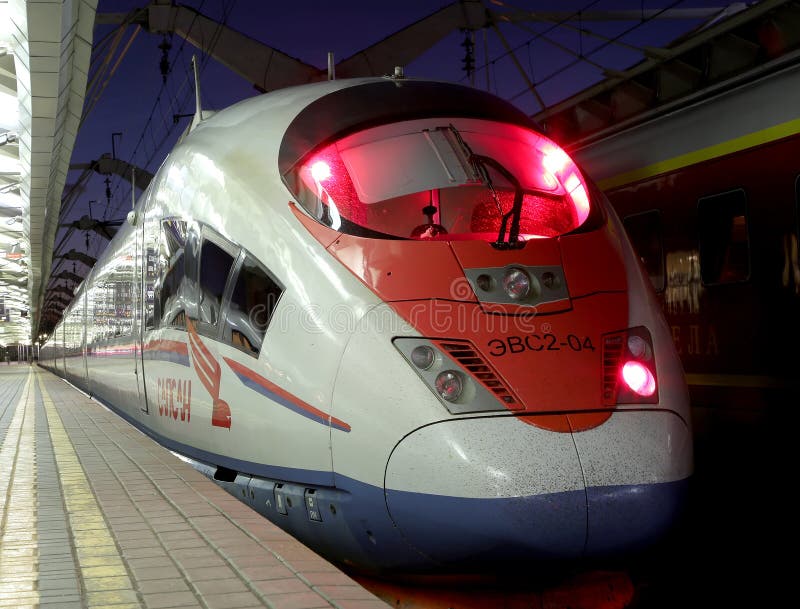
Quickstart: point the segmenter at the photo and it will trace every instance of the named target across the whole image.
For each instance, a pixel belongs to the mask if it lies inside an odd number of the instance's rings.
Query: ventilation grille
[[[603,403],[606,405],[614,405],[616,402],[616,396],[620,362],[622,355],[625,343],[623,336],[619,334],[604,337],[603,346]]]
[[[493,394],[508,408],[512,410],[522,409],[523,407],[519,400],[501,380],[491,367],[469,341],[436,341],[437,346],[444,352],[456,361],[487,389]]]

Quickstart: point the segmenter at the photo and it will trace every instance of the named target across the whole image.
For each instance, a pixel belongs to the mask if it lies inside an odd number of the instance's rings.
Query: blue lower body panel
[[[499,560],[518,560],[579,557],[583,552],[586,535],[586,496],[583,490],[525,497],[474,499],[412,493],[387,490],[387,502],[392,517],[409,542],[425,554],[441,563],[493,563]]]
[[[669,483],[604,487],[527,497],[476,499],[387,490],[344,477],[337,477],[338,488],[317,487],[238,474],[234,480],[216,482],[330,561],[372,573],[390,572],[427,573],[438,571],[463,572],[479,569],[501,570],[507,565],[558,559],[574,559],[586,556],[615,555],[639,549],[656,542],[668,531],[684,501],[688,480]],[[211,466],[199,467],[212,479],[217,468]]]
[[[441,563],[454,564],[495,563],[502,561],[565,559],[624,553],[646,547],[661,538],[670,528],[683,504],[688,481],[679,482],[590,488],[586,491],[573,491],[526,497],[476,499],[387,491],[387,502],[392,517],[409,542],[423,553]]]
[[[640,550],[662,538],[678,520],[685,508],[689,478],[674,482],[654,484],[596,487],[591,487],[587,490],[588,506],[588,525],[586,551],[586,556],[599,556]]]

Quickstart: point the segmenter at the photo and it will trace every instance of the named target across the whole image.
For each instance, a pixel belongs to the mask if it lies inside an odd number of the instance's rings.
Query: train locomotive
[[[40,363],[86,391],[168,448],[189,458],[198,468],[312,549],[333,561],[372,573],[432,573],[626,552],[649,545],[668,531],[683,507],[693,464],[689,402],[683,371],[650,281],[604,196],[568,155],[517,108],[491,94],[458,84],[392,77],[326,81],[283,89],[240,102],[199,122],[176,145],[90,274],[41,351]]]

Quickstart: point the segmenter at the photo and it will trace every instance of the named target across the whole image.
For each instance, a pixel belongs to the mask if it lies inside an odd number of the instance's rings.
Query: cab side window
[[[186,222],[181,220],[169,219],[162,222],[162,227],[159,256],[159,279],[156,291],[156,303],[161,327],[168,326],[185,328],[185,302],[191,300],[186,292],[190,284],[186,279],[184,248],[186,240]]]
[[[746,195],[742,189],[701,198],[698,202],[698,227],[700,266],[703,283],[707,285],[731,283],[749,280],[750,273],[750,250],[746,203]]]
[[[223,337],[226,342],[251,355],[258,356],[266,330],[283,289],[258,262],[247,255],[241,264],[231,296],[226,318],[225,328]]]
[[[228,277],[235,261],[237,253],[231,245],[209,232],[204,234],[200,255],[199,278],[199,294],[197,311],[198,331],[213,337],[218,335],[218,326]]]
[[[656,291],[662,291],[665,287],[665,267],[661,216],[659,210],[651,210],[629,216],[624,219],[623,223],[636,253],[639,257]]]

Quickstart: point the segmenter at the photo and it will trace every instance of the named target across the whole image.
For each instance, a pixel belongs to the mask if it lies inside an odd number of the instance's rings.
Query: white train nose
[[[682,502],[691,461],[691,437],[679,416],[663,411],[651,413],[617,412],[606,424],[584,433],[558,433],[534,426],[537,421],[544,427],[554,428],[553,415],[520,418],[512,416],[467,419],[438,423],[419,429],[402,440],[391,454],[386,473],[386,495],[389,514],[410,544],[435,560],[449,563],[544,558],[566,558],[630,549],[653,541],[664,533]]]
[[[388,509],[393,520],[411,544],[435,560],[445,562],[522,559],[579,556],[583,553],[586,536],[586,497],[579,459],[570,433],[555,433],[523,422],[513,415],[442,422],[424,427],[407,436],[395,448],[388,462],[385,483]]]

